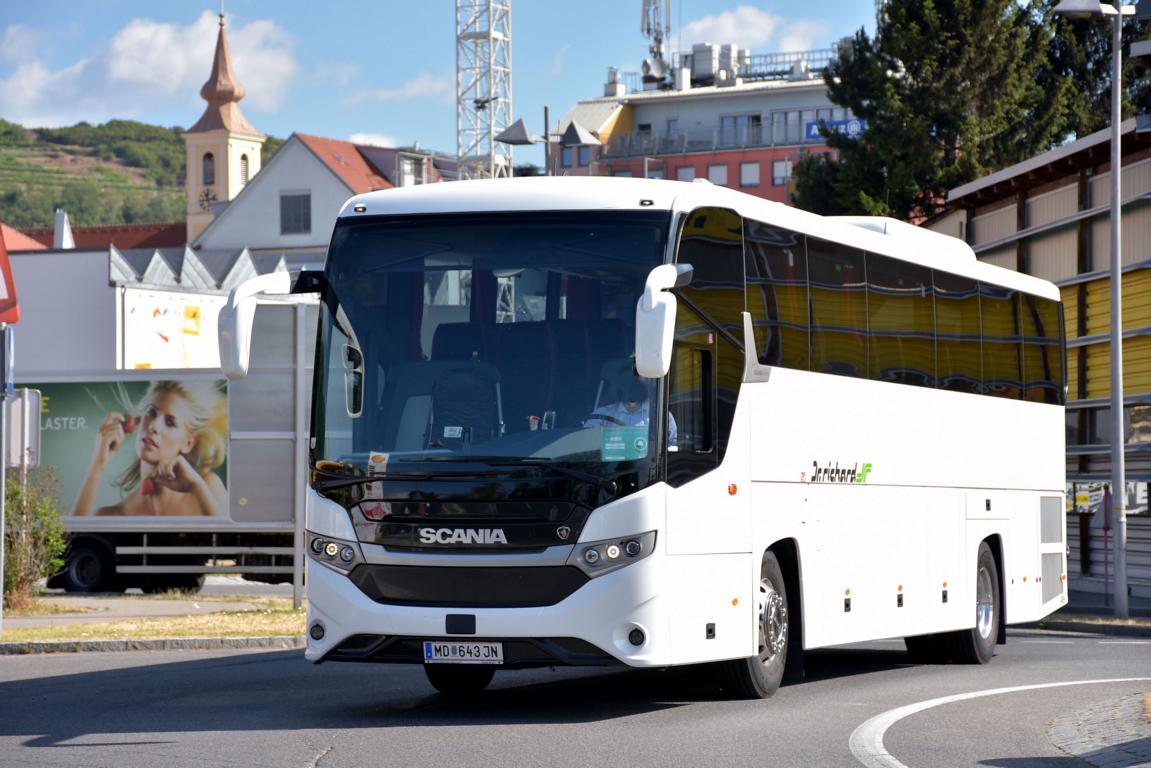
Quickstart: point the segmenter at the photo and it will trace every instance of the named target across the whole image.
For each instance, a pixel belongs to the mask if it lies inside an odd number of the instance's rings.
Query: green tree
[[[65,532],[59,517],[56,499],[58,483],[50,467],[30,470],[25,478],[21,470],[8,470],[5,489],[4,580],[3,597],[5,608],[16,608],[25,606],[32,601],[38,581],[56,573],[62,568],[66,542]]]
[[[944,207],[948,190],[1055,145],[1066,133],[1069,77],[1051,68],[1049,57],[1053,37],[1046,10],[1033,11],[1012,0],[889,0],[879,17],[874,39],[862,30],[839,46],[838,56],[824,74],[831,100],[868,122],[865,134],[855,138],[833,132],[827,142],[839,156],[834,172],[816,162],[800,164],[796,203],[801,207],[840,213],[887,215],[905,219],[930,215]]]

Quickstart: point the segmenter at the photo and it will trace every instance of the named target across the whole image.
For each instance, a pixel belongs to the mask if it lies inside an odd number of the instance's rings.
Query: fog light
[[[333,542],[328,542],[325,547],[324,550],[325,555],[330,558],[334,558],[338,555],[340,547],[337,543]]]
[[[319,641],[323,639],[326,633],[322,624],[317,622],[312,625],[309,631],[310,636],[315,640]]]
[[[353,560],[354,556],[354,552],[350,546],[344,546],[340,551],[340,558],[344,563],[349,563]]]
[[[584,556],[585,561],[590,565],[594,565],[598,563],[600,559],[600,554],[598,550],[594,548],[590,548],[585,551]]]
[[[644,632],[640,629],[637,628],[630,631],[628,637],[629,642],[634,646],[642,646],[646,640]]]
[[[325,543],[323,539],[319,538],[314,538],[311,542],[310,546],[312,551],[317,555],[321,554],[324,548]]]
[[[640,554],[642,550],[642,546],[639,541],[635,539],[631,539],[625,543],[624,548],[625,553],[630,557],[634,557]]]

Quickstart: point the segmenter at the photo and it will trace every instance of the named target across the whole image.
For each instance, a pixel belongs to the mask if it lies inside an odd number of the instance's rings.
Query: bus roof
[[[348,200],[340,211],[340,220],[358,216],[577,210],[618,210],[686,212],[705,206],[727,207],[747,218],[896,258],[901,260],[995,284],[1058,301],[1060,297],[1057,287],[1044,280],[977,260],[971,248],[962,240],[894,220],[878,217],[825,217],[699,180],[689,182],[617,177],[525,177],[506,179],[458,181],[382,190],[359,195]]]

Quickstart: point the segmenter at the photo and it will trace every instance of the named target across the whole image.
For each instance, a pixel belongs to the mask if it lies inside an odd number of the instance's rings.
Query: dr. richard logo
[[[865,483],[872,467],[871,463],[856,463],[849,467],[840,467],[839,463],[830,464],[820,467],[817,461],[813,461],[810,483],[836,483],[859,484]]]

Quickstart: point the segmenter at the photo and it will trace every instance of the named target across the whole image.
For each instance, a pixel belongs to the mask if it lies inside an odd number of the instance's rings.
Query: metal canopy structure
[[[507,129],[511,121],[511,0],[456,0],[457,36],[456,54],[457,98],[457,153],[461,178],[510,177],[512,172],[512,155],[511,144],[496,142],[496,136]]]

